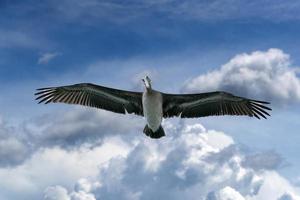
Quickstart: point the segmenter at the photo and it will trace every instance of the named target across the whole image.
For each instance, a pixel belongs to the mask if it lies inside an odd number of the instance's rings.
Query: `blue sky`
[[[110,166],[117,162],[123,166],[128,166],[137,149],[130,150],[130,139],[123,136],[126,131],[136,146],[141,149],[153,147],[140,134],[144,122],[132,116],[117,116],[106,112],[65,105],[37,105],[33,96],[36,88],[55,85],[62,85],[83,82],[92,82],[97,84],[131,90],[142,90],[140,78],[146,74],[151,76],[155,88],[168,92],[200,92],[220,89],[246,96],[271,101],[273,110],[271,119],[265,120],[227,117],[186,120],[166,120],[166,124],[171,123],[170,134],[173,127],[181,133],[185,133],[186,127],[201,123],[205,128],[204,134],[212,129],[224,133],[227,142],[233,140],[234,146],[242,150],[230,151],[242,156],[257,155],[274,158],[267,167],[253,168],[257,175],[275,173],[299,191],[294,193],[299,195],[300,177],[299,140],[300,82],[299,73],[300,57],[300,23],[299,19],[300,5],[299,1],[243,1],[239,0],[201,1],[188,0],[184,1],[169,0],[157,1],[100,1],[94,0],[76,1],[6,1],[0,1],[0,88],[2,92],[0,99],[0,142],[0,160],[0,176],[4,177],[12,171],[23,167],[30,171],[34,169],[34,162],[46,162],[45,155],[55,154],[59,157],[70,152],[79,154],[85,146],[101,149],[95,153],[101,154],[101,150],[117,144],[125,147],[115,151],[124,151],[125,160],[115,161],[117,153],[106,159]],[[29,186],[25,192],[28,199],[39,199],[48,192],[69,195],[71,200],[79,191],[70,192],[78,179],[80,186],[82,178],[102,179],[106,180],[111,172],[103,170],[94,174],[79,173],[82,177],[70,175],[66,182],[57,177],[48,182],[43,182],[44,188]],[[108,195],[109,191],[103,182],[103,187],[94,190],[89,189],[90,195]],[[20,198],[12,195],[19,189],[4,189],[2,199]],[[157,143],[173,145],[180,143],[178,133],[174,133],[170,141]],[[107,120],[97,123],[94,119],[105,119],[120,120],[120,129],[114,128],[112,123]],[[132,180],[131,171],[125,171],[123,179],[136,184],[145,180]],[[161,166],[167,168],[175,167],[179,165],[170,157],[169,163]],[[250,71],[261,78],[249,77],[241,72],[242,68]],[[247,189],[229,185],[245,197]],[[21,180],[25,179],[21,172],[14,175]],[[19,154],[19,150],[23,155],[8,157],[10,153]],[[181,182],[185,187],[189,187],[190,182]],[[185,148],[191,151],[191,144],[186,144]],[[192,190],[205,195],[207,191]],[[161,169],[156,176],[162,175],[165,171]],[[219,192],[233,192],[225,188]],[[89,179],[89,184],[98,182]],[[212,190],[211,196],[219,193]],[[91,160],[84,160],[82,166]],[[144,200],[143,194],[144,190],[139,197]],[[124,188],[118,194],[122,196]],[[224,148],[218,147],[221,153]],[[165,180],[171,177],[164,175]],[[216,80],[213,84],[208,80]],[[222,140],[223,135],[216,138]],[[8,183],[2,182],[2,186]]]

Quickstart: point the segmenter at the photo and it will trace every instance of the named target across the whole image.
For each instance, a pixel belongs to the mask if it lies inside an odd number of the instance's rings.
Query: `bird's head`
[[[148,76],[144,76],[146,77],[142,79],[143,82],[147,90],[148,89],[152,89],[151,86],[151,80]]]

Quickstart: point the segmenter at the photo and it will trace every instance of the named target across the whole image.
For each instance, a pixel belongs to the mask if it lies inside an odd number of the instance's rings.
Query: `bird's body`
[[[144,117],[146,118],[147,124],[149,128],[151,128],[152,131],[157,131],[161,124],[163,116],[162,101],[162,97],[161,93],[154,90],[145,90],[145,92],[143,94],[142,100]]]
[[[145,117],[147,122],[143,132],[148,136],[152,138],[159,138],[164,136],[165,134],[161,124],[163,118],[174,117],[188,118],[201,117],[216,115],[243,115],[260,119],[260,117],[266,118],[266,115],[270,116],[267,110],[272,110],[263,104],[268,104],[270,103],[237,96],[226,92],[221,91],[193,94],[167,94],[152,89],[150,80],[147,76],[143,81],[145,85],[145,92],[135,92],[115,89],[88,83],[84,83],[66,86],[45,88],[38,89],[36,100],[39,100],[39,103],[56,103],[58,102],[72,104],[78,104],[86,106],[94,107],[122,114],[131,113]]]

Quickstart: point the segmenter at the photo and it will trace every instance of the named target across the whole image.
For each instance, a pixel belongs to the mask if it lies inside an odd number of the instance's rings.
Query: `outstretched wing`
[[[114,112],[119,113],[125,114],[126,112],[135,114],[139,115],[143,115],[142,98],[142,93],[138,92],[134,92],[121,90],[100,86],[94,84],[86,83],[77,84],[66,86],[56,87],[42,88],[38,89],[37,88],[38,92],[34,94],[38,97],[35,99],[40,101],[38,102],[47,104],[51,102],[56,103],[78,104],[86,106],[94,107]]]
[[[209,92],[211,93],[189,94],[163,94],[163,113],[164,117],[168,117],[179,116],[182,118],[189,118],[202,117],[216,115],[244,115],[260,119],[260,117],[266,118],[266,115],[270,116],[268,112],[272,109],[263,104],[269,104],[269,102],[259,101],[236,96],[226,92]]]

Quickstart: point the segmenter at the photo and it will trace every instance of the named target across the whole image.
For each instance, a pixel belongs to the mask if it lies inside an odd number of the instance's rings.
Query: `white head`
[[[142,79],[143,82],[147,90],[148,89],[152,89],[151,85],[151,81],[149,77],[147,75],[146,77]]]

